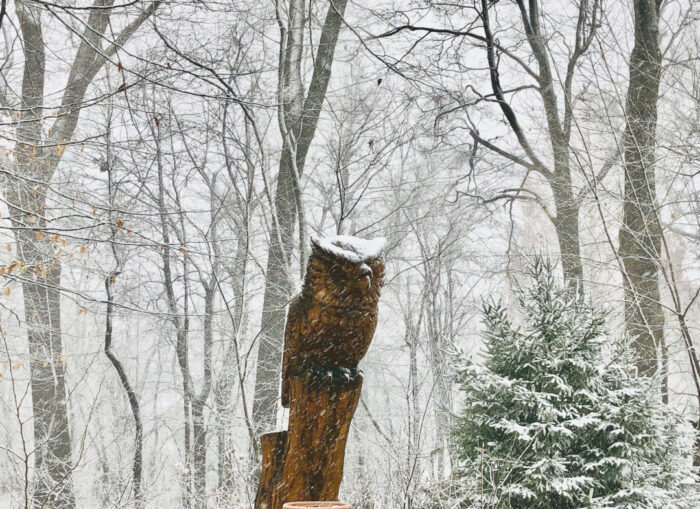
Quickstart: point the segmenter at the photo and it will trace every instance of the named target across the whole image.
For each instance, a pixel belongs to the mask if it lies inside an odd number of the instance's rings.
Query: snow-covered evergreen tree
[[[467,361],[461,363],[459,379],[465,398],[465,408],[454,432],[461,460],[459,476],[469,494],[466,505],[472,507],[503,508],[557,508],[610,507],[627,508],[696,507],[687,488],[693,480],[690,464],[683,450],[682,420],[661,403],[657,384],[652,380],[635,376],[630,350],[624,341],[614,341],[604,335],[604,315],[572,290],[557,286],[549,263],[537,259],[532,266],[533,286],[518,292],[523,315],[523,327],[512,324],[502,305],[486,305],[484,313],[487,351],[485,364],[481,367]]]

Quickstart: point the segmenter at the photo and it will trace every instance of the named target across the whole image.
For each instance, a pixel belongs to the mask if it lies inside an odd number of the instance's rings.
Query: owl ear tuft
[[[327,260],[333,257],[331,252],[329,252],[328,246],[324,239],[315,235],[310,235],[311,253],[312,257],[318,258],[322,258]]]
[[[317,254],[324,251],[320,243],[320,239],[316,236],[314,235],[310,235],[310,240],[312,252]]]

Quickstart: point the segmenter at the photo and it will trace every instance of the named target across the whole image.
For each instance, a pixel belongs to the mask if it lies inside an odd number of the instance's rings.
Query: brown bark
[[[336,501],[343,473],[345,449],[351,422],[361,394],[362,377],[356,368],[371,343],[377,321],[377,305],[384,279],[384,265],[380,252],[362,254],[343,240],[327,240],[336,249],[345,249],[355,257],[343,256],[316,239],[312,239],[312,250],[302,290],[290,307],[285,330],[284,359],[282,366],[283,405],[290,408],[289,431],[262,435],[263,460],[255,507],[259,509],[282,509],[283,503],[298,501]]]
[[[343,473],[345,450],[351,420],[359,401],[363,377],[359,376],[347,383],[319,383],[315,377],[290,377],[290,404],[289,430],[262,435],[263,466],[255,505],[256,509],[282,509],[284,503],[309,500],[318,501],[335,501],[337,497]]]
[[[305,501],[303,502],[293,502],[284,504],[284,509],[315,509],[319,508],[330,509],[351,509],[351,506],[345,503],[336,501],[322,502]]]

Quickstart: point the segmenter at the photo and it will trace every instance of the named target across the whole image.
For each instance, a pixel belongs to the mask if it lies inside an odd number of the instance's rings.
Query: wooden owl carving
[[[289,377],[303,375],[334,381],[351,380],[358,376],[357,366],[368,350],[377,324],[377,305],[384,279],[384,267],[381,252],[385,243],[384,239],[367,240],[346,236],[339,236],[330,238],[311,238],[312,249],[301,293],[294,298],[290,305],[286,320],[282,374],[282,406],[289,407]]]

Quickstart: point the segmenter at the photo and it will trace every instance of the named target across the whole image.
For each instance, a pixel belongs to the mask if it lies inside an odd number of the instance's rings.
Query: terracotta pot
[[[284,504],[283,509],[315,509],[319,508],[328,509],[351,509],[350,505],[346,503],[337,501],[303,501],[301,502],[289,502]]]

